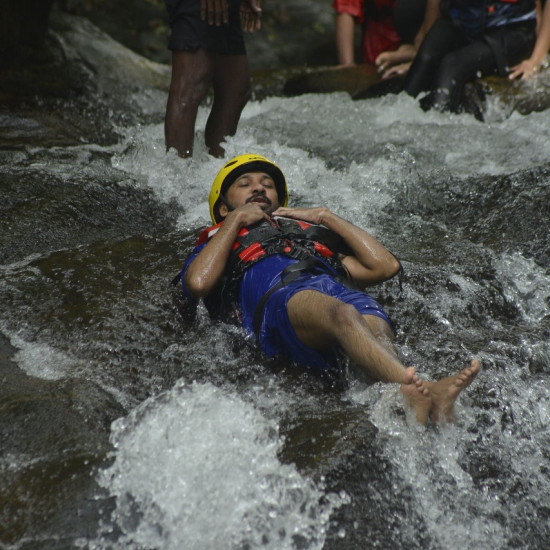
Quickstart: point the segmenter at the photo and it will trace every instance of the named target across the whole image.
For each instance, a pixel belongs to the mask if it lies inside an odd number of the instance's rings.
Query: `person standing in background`
[[[210,154],[221,158],[225,152],[221,144],[224,138],[235,134],[241,113],[251,94],[250,76],[246,54],[243,32],[251,33],[261,29],[261,0],[165,0],[171,29],[169,47],[172,51],[172,72],[165,119],[165,139],[167,151],[173,147],[182,158],[192,156],[196,118],[199,106],[213,85],[214,98],[205,129],[205,142]]]

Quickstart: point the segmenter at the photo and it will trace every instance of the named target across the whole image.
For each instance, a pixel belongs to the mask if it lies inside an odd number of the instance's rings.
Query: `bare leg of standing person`
[[[214,99],[211,111],[205,129],[205,142],[211,155],[222,158],[226,150],[220,145],[226,136],[233,136],[236,132],[241,113],[251,95],[250,77],[246,55],[215,55],[214,60],[213,82],[214,90]]]
[[[192,155],[195,129],[195,124],[198,108],[200,104],[207,94],[213,78],[214,69],[212,57],[203,48],[193,52],[181,51],[172,51],[172,74],[165,119],[165,135],[166,149],[175,148],[181,157],[188,157]]]

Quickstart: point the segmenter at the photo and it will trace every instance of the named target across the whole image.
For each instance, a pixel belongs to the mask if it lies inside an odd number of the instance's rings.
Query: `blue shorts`
[[[320,371],[338,368],[337,350],[328,350],[318,351],[303,344],[299,339],[289,319],[287,308],[288,302],[293,295],[304,290],[314,290],[335,298],[347,304],[353,305],[361,315],[371,315],[376,316],[386,321],[391,329],[391,322],[378,302],[363,291],[350,289],[338,282],[328,275],[317,275],[305,274],[293,282],[278,289],[266,301],[258,336],[261,349],[270,357],[280,356],[289,358],[298,363],[306,365]]]
[[[200,0],[166,0],[166,4],[171,30],[169,45],[170,50],[194,52],[201,48],[210,53],[229,55],[246,55],[246,50],[240,22],[240,1],[232,0],[228,1],[229,13],[229,22],[218,26],[209,24],[201,19]]]

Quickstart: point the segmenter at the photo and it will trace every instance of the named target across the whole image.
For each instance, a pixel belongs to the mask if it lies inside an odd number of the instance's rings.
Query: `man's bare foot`
[[[423,382],[428,389],[432,402],[431,408],[429,412],[432,421],[436,423],[442,418],[449,420],[453,419],[454,408],[454,404],[461,391],[471,384],[480,370],[481,365],[478,360],[472,360],[470,366],[456,374],[445,378],[437,382]]]
[[[403,382],[400,389],[405,399],[412,408],[415,413],[417,421],[422,424],[426,424],[432,407],[432,399],[429,391],[425,384],[416,374],[414,367],[407,367],[404,373]]]

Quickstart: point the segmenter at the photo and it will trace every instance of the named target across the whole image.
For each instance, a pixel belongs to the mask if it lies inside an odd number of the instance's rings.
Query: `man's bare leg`
[[[207,94],[213,78],[214,69],[212,56],[202,49],[193,52],[181,51],[172,51],[172,73],[165,118],[165,139],[167,151],[173,146],[181,157],[188,157],[192,155],[194,138],[196,116],[200,104]]]
[[[432,406],[432,400],[428,389],[416,374],[414,367],[409,367],[405,369],[405,380],[401,385],[401,391],[406,401],[411,407],[415,413],[417,421],[422,424],[426,424],[429,417],[429,412]],[[398,358],[397,351],[393,343],[393,334],[390,327],[382,318],[371,315],[363,315],[363,318],[367,324],[377,342],[396,358]]]
[[[348,357],[369,376],[375,380],[401,384],[401,392],[412,407],[419,422],[426,423],[432,404],[429,390],[416,374],[414,367],[405,367],[399,360],[391,343],[391,338],[386,338],[386,342],[380,343],[374,334],[392,334],[388,326],[385,330],[376,319],[367,319],[372,316],[361,316],[354,307],[316,291],[306,290],[297,293],[288,301],[288,312],[290,320],[299,338],[305,345],[318,350],[327,349],[335,345],[340,345]],[[373,326],[371,330],[369,323]]]
[[[205,142],[211,155],[222,158],[226,150],[220,145],[226,136],[233,136],[236,132],[241,113],[251,95],[250,77],[246,55],[215,55],[214,60],[214,74],[213,78],[214,92],[214,99],[211,111],[205,129]]]
[[[408,402],[414,401],[414,408],[419,422],[426,423],[429,416],[434,423],[444,420],[453,420],[454,403],[461,391],[472,383],[480,369],[481,363],[477,360],[473,360],[469,366],[458,373],[445,378],[437,382],[422,381],[422,385],[417,388],[413,385],[407,384],[402,385],[401,390]],[[364,317],[373,334],[380,344],[397,357],[397,352],[393,344],[393,335],[390,328],[384,320],[375,316],[369,315]],[[418,376],[414,373],[414,378],[418,381]]]
[[[400,390],[405,400],[414,411],[417,421],[424,425],[427,423],[432,405],[432,399],[429,391],[424,382],[420,380],[415,371],[414,367],[407,367],[405,370],[405,382],[401,384]]]
[[[456,374],[445,378],[436,382],[424,382],[432,399],[432,406],[430,410],[430,416],[433,422],[437,423],[441,420],[452,420],[454,412],[454,404],[461,391],[471,384],[479,372],[481,365],[478,360],[472,360],[470,366]]]

